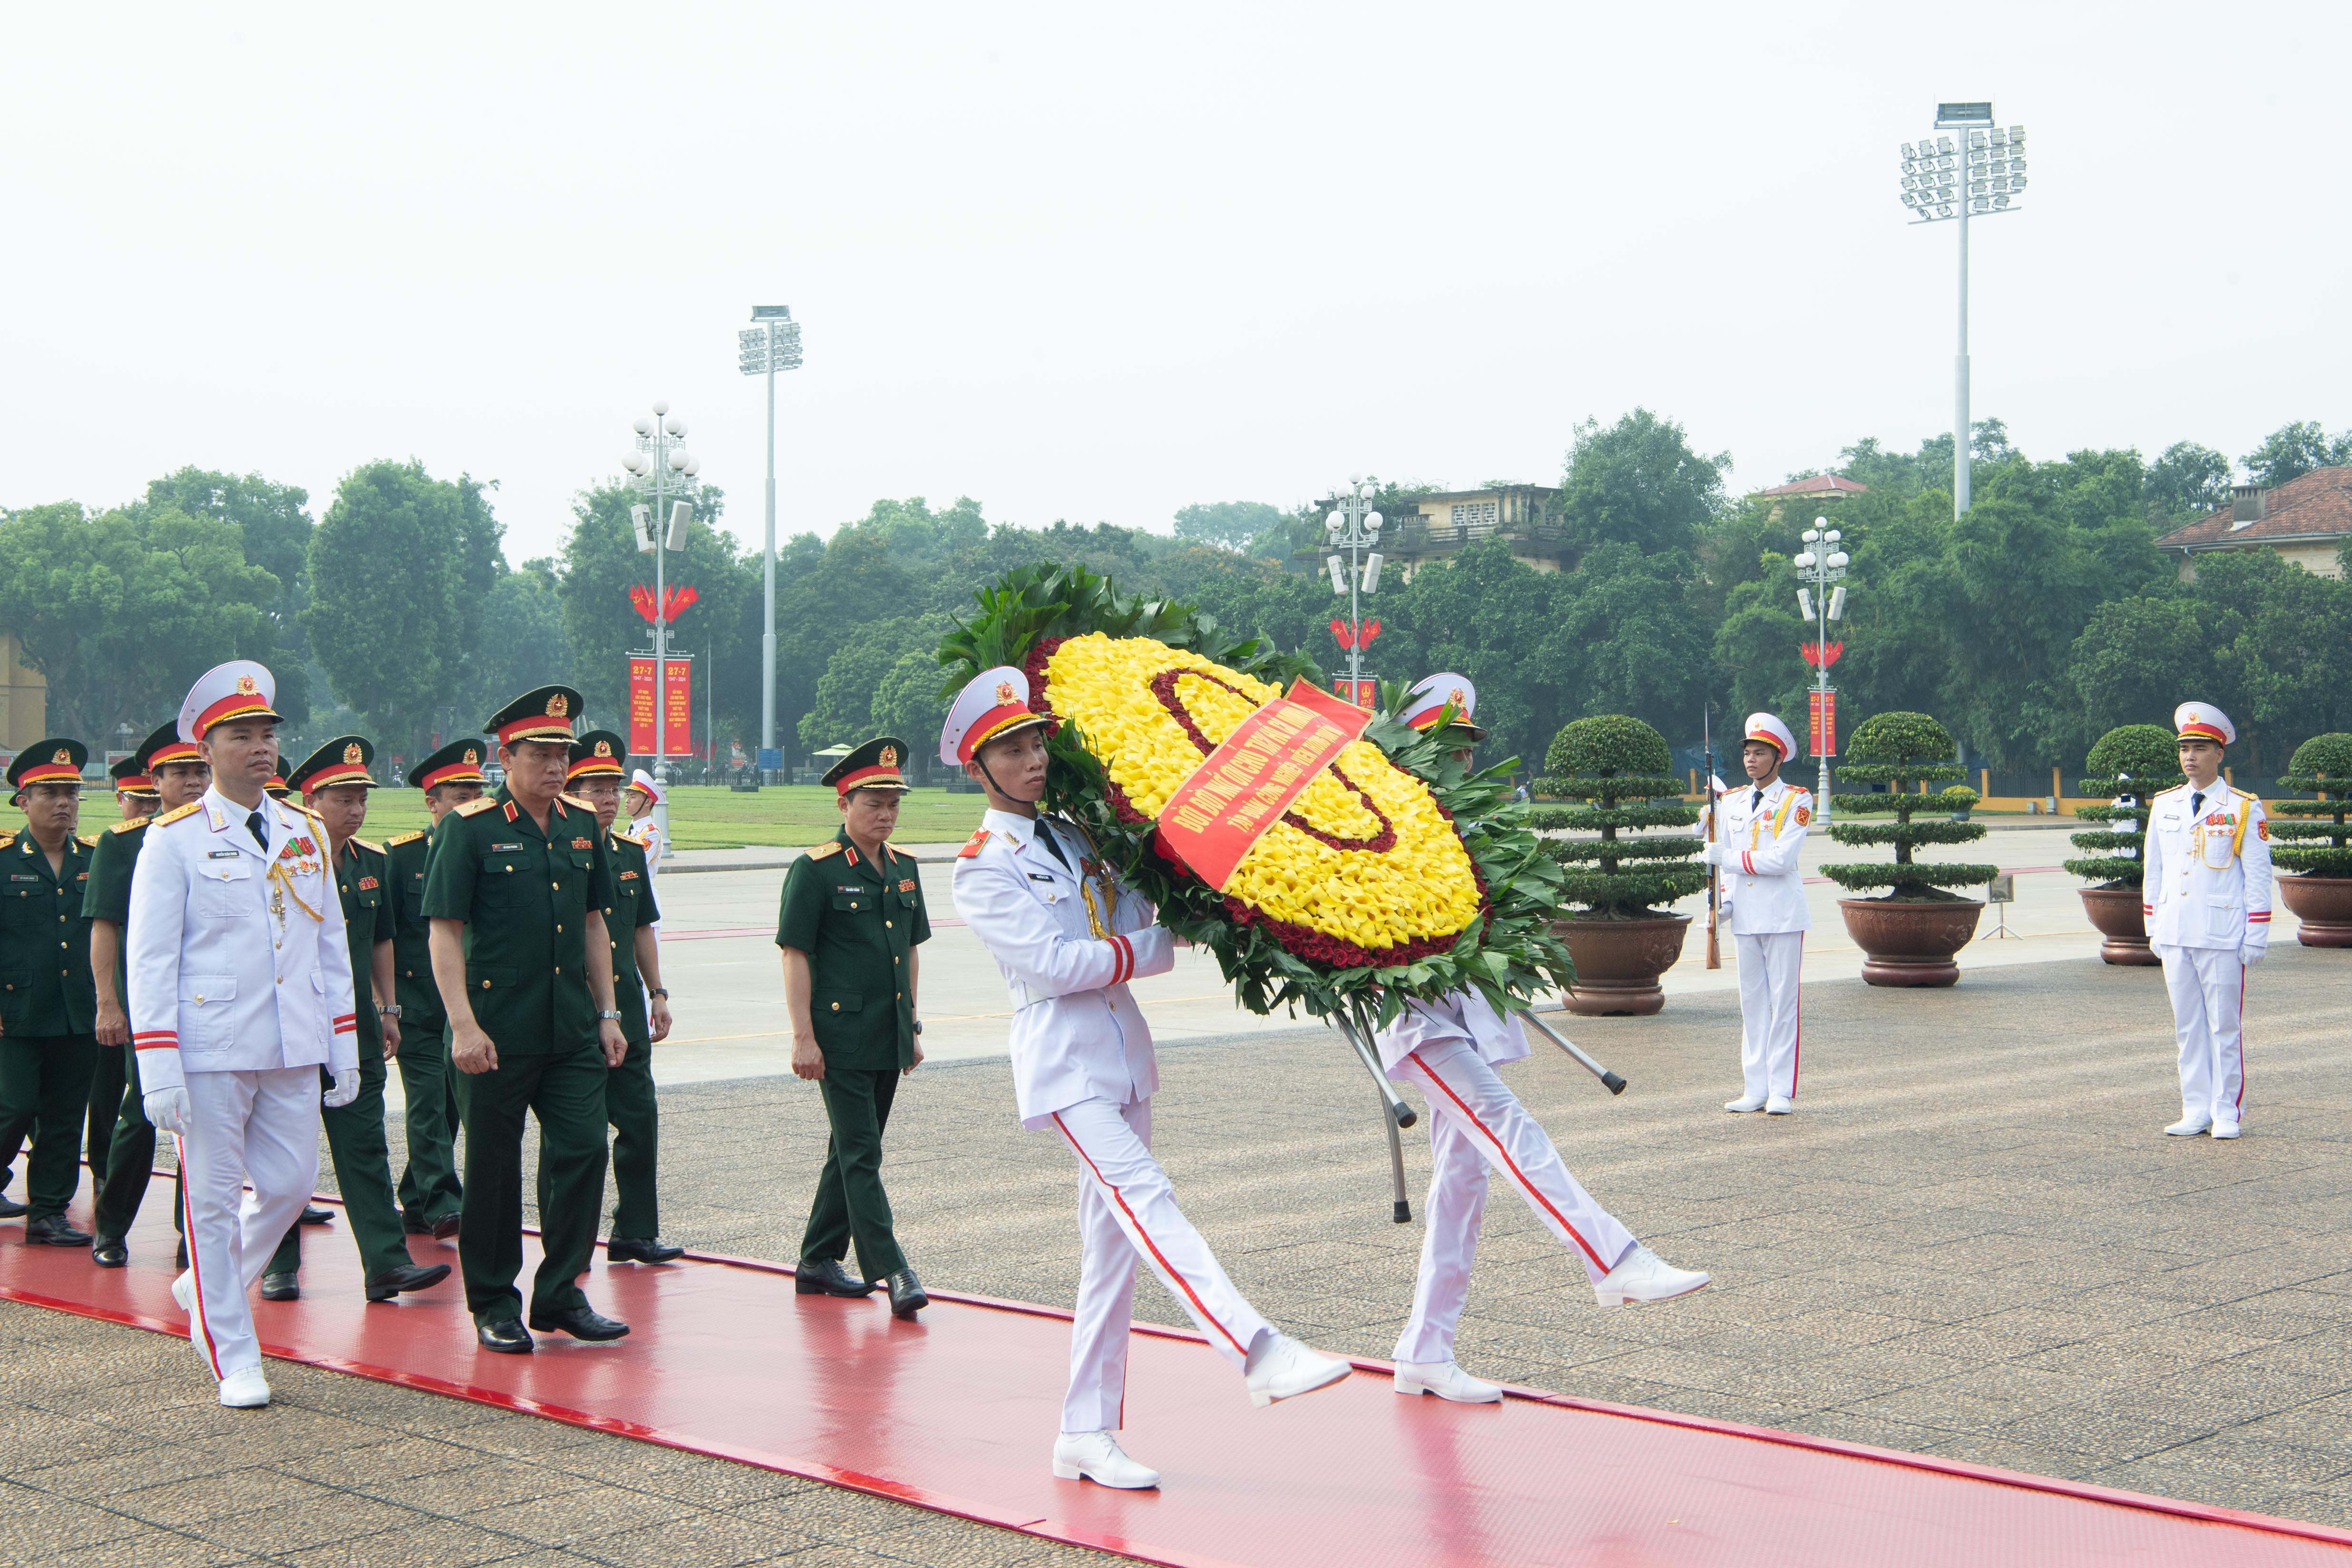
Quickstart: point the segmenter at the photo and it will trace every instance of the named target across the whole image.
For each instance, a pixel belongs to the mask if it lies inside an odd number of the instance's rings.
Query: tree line
[[[2192,584],[2154,545],[2158,535],[2229,501],[2231,461],[2189,441],[2147,460],[2130,447],[2032,459],[1991,419],[1972,432],[1973,506],[1952,519],[1948,434],[1902,453],[1860,439],[1829,470],[1869,487],[1822,505],[1731,493],[1729,456],[1698,450],[1675,421],[1641,410],[1572,431],[1546,566],[1538,571],[1490,540],[1406,575],[1394,562],[1366,611],[1383,624],[1366,671],[1393,680],[1452,668],[1475,681],[1495,754],[1536,759],[1564,723],[1593,713],[1639,716],[1680,743],[1696,741],[1706,704],[1722,720],[1767,708],[1801,730],[1809,676],[1790,559],[1817,511],[1841,529],[1852,563],[1837,684],[1843,729],[1879,710],[1932,711],[1963,741],[1972,763],[2004,771],[2077,764],[2092,739],[2124,721],[2163,721],[2181,697],[2199,694],[2231,711],[2259,773],[2311,734],[2352,728],[2352,583],[2317,576],[2264,550],[2200,556]],[[0,513],[0,620],[48,683],[52,728],[109,745],[168,718],[195,672],[231,656],[261,658],[278,671],[291,748],[354,727],[396,755],[476,728],[497,702],[545,680],[578,685],[600,722],[622,721],[627,654],[646,645],[627,590],[652,578],[628,519],[636,494],[616,481],[583,491],[558,553],[509,564],[492,481],[432,477],[418,462],[382,460],[354,468],[314,522],[302,489],[191,468],[152,482],[139,500],[97,512],[69,501]],[[937,644],[980,584],[1038,559],[1084,564],[1134,589],[1193,600],[1221,621],[1345,670],[1328,623],[1343,607],[1322,572],[1320,507],[1234,500],[1183,508],[1169,533],[1110,524],[992,524],[970,497],[936,509],[922,498],[877,500],[863,518],[779,544],[778,739],[791,758],[887,729],[928,759],[942,710]],[[667,575],[700,596],[677,620],[672,648],[696,657],[696,735],[712,701],[719,742],[757,742],[761,695],[761,563],[724,525],[724,492],[706,484]],[[2284,426],[2240,460],[2253,482],[2273,487],[2319,467],[2352,465],[2352,438],[2304,421]],[[1440,485],[1398,480],[1377,501],[1394,519]]]

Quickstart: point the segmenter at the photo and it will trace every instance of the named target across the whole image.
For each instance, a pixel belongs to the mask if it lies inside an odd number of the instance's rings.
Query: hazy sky
[[[1738,490],[1774,483],[1867,433],[1903,447],[1950,425],[1956,225],[1911,227],[1896,200],[1898,144],[1927,132],[1937,100],[1991,97],[2001,121],[2028,127],[2033,182],[2021,213],[1972,225],[1974,403],[2032,454],[2192,437],[2237,457],[2291,418],[2352,426],[2346,182],[2352,7],[2331,5],[751,5],[58,6],[12,10],[0,181],[0,416],[10,435],[0,505],[118,501],[186,462],[304,484],[320,513],[349,468],[385,456],[496,480],[513,561],[556,547],[576,490],[617,473],[634,416],[667,396],[748,542],[761,534],[763,392],[736,370],[734,335],[754,303],[787,303],[805,327],[806,367],[779,380],[779,532],[828,531],[880,496],[978,497],[992,520],[1166,526],[1183,503],[1244,498],[1293,505],[1355,471],[1465,485],[1498,477],[1556,483],[1575,423],[1643,405],[1683,421],[1700,449],[1732,453]]]

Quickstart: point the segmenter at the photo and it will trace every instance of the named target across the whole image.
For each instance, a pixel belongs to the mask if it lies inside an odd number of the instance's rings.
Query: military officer
[[[113,784],[121,820],[129,820],[152,815],[156,808],[159,797],[152,779],[140,765],[136,752],[120,759],[109,767],[109,773]]]
[[[1350,1367],[1275,1331],[1240,1294],[1174,1200],[1171,1185],[1150,1151],[1150,1099],[1159,1085],[1149,1029],[1125,982],[1173,968],[1172,937],[1150,907],[1102,863],[1076,826],[1038,813],[1045,787],[1051,716],[1031,710],[1027,676],[1010,665],[983,671],[960,692],[942,728],[940,758],[983,786],[989,804],[981,828],[959,853],[952,878],[956,908],[997,962],[1015,1011],[1008,1039],[1017,1109],[1025,1129],[1059,1132],[1076,1161],[1083,1258],[1073,1330],[1072,1373],[1052,1460],[1055,1476],[1129,1489],[1156,1487],[1159,1474],[1125,1455],[1118,1443],[1136,1263],[1147,1262],[1218,1353],[1241,1371],[1256,1405],[1305,1394],[1345,1378]]]
[[[50,737],[24,749],[6,770],[12,801],[26,816],[23,829],[0,837],[0,1171],[10,1167],[29,1136],[33,1144],[26,1166],[27,1215],[25,1241],[34,1245],[88,1246],[91,1238],[65,1216],[79,1181],[79,1143],[98,1054],[88,922],[81,910],[95,838],[75,837],[86,748],[79,742]]]
[[[1811,927],[1798,858],[1814,810],[1811,794],[1780,777],[1780,769],[1796,746],[1788,726],[1771,713],[1757,712],[1745,721],[1741,755],[1749,785],[1719,795],[1711,811],[1704,859],[1724,870],[1743,1014],[1742,1095],[1726,1103],[1727,1111],[1787,1114],[1795,1109],[1801,1058],[1800,973],[1804,932]]]
[[[209,669],[192,688],[179,715],[180,738],[197,742],[213,781],[199,801],[154,818],[140,850],[127,922],[130,1016],[148,1121],[179,1138],[191,1266],[172,1286],[224,1405],[246,1408],[268,1403],[247,1292],[316,1185],[320,1108],[349,1104],[360,1089],[352,973],[341,909],[314,818],[267,796],[263,784],[278,767],[274,679],[265,666],[239,659]],[[334,1086],[321,1097],[319,1067],[331,1068]]]
[[[425,900],[435,978],[448,1015],[466,1148],[459,1252],[479,1344],[494,1352],[526,1353],[534,1349],[515,1282],[522,1265],[520,1146],[526,1114],[536,1114],[541,1129],[542,1263],[534,1280],[529,1327],[595,1342],[621,1338],[629,1326],[595,1312],[576,1281],[591,1262],[606,1172],[604,1080],[626,1056],[603,910],[614,903],[610,854],[587,803],[562,793],[580,695],[566,686],[544,686],[514,700],[490,719],[506,779],[497,793],[457,807],[436,826]]]
[[[1473,1403],[1499,1402],[1503,1388],[1464,1373],[1454,1359],[1454,1344],[1488,1194],[1490,1173],[1498,1174],[1577,1259],[1602,1307],[1673,1299],[1705,1287],[1710,1276],[1667,1266],[1591,1196],[1563,1162],[1546,1131],[1494,1069],[1530,1054],[1524,1027],[1516,1016],[1506,1016],[1473,988],[1431,1002],[1412,1002],[1378,1037],[1383,1068],[1393,1081],[1420,1089],[1428,1104],[1433,1168],[1424,1211],[1424,1239],[1413,1305],[1394,1352],[1396,1392]],[[1466,767],[1486,732],[1474,722],[1475,689],[1467,679],[1448,671],[1416,684],[1403,714],[1405,723],[1454,743],[1454,756]]]
[[[90,943],[101,1063],[95,1078],[90,1111],[89,1162],[95,1195],[93,1260],[101,1267],[121,1268],[128,1261],[126,1237],[150,1185],[157,1135],[144,1110],[131,1037],[124,936],[138,857],[152,817],[130,816],[98,837],[82,910],[91,921]],[[194,742],[180,740],[175,720],[147,735],[130,760],[155,790],[157,813],[173,810],[200,799],[209,782],[209,769]],[[184,1205],[176,1198],[182,1183],[175,1173],[174,1227],[184,1226]],[[106,1059],[115,1062],[110,1089]],[[110,1112],[103,1105],[110,1094],[116,1104]],[[178,1267],[186,1268],[184,1239]]]
[[[2237,790],[2221,777],[2225,748],[2236,740],[2232,721],[2211,703],[2181,703],[2174,715],[2184,783],[2154,797],[2145,838],[2144,912],[2151,945],[2161,960],[2175,1016],[2183,1115],[2165,1131],[2183,1138],[2207,1131],[2220,1141],[2238,1138],[2245,1112],[2242,1014],[2246,973],[2265,958],[2272,914],[2273,872],[2265,810],[2258,797]]]
[[[404,1230],[446,1240],[457,1235],[462,1191],[454,1162],[454,1135],[458,1117],[444,1010],[432,973],[428,921],[422,911],[431,842],[427,830],[415,830],[385,839],[388,860],[386,880],[394,913],[394,1016],[401,1030],[397,1060],[404,1087],[406,1160],[397,1190]],[[481,796],[487,785],[480,739],[464,739],[442,747],[418,763],[410,782],[422,791],[435,826],[455,807]]]
[[[887,844],[908,786],[901,770],[905,742],[886,735],[852,749],[823,776],[835,788],[843,823],[834,838],[793,862],[783,881],[778,930],[795,1075],[818,1083],[831,1129],[827,1155],[819,1175],[796,1266],[796,1291],[858,1297],[885,1282],[894,1313],[909,1318],[929,1301],[896,1240],[889,1204],[880,1174],[882,1140],[898,1080],[922,1061],[917,1004],[921,944],[930,934],[917,863]],[[858,1276],[849,1276],[841,1262],[854,1240],[859,1263]]]
[[[654,927],[659,917],[643,846],[614,829],[621,801],[626,742],[611,731],[591,731],[572,743],[567,784],[593,808],[612,860],[614,900],[604,911],[614,967],[616,1005],[629,1048],[622,1063],[610,1070],[605,1088],[606,1113],[613,1131],[611,1162],[616,1203],[606,1248],[608,1260],[656,1264],[675,1261],[686,1249],[659,1241],[657,1188],[658,1102],[650,1063],[651,1046],[667,1037],[672,1023],[667,993],[662,983]]]
[[[344,734],[325,742],[286,775],[322,829],[341,908],[357,1002],[365,1001],[368,1024],[358,1030],[360,1089],[351,1102],[324,1111],[321,1118],[350,1232],[362,1258],[365,1298],[373,1303],[438,1284],[451,1272],[447,1264],[417,1265],[410,1257],[394,1195],[384,1121],[385,1063],[397,1053],[401,1037],[394,972],[394,929],[387,857],[383,847],[358,836],[367,813],[373,745],[363,737]],[[261,1277],[264,1300],[287,1300],[299,1298],[301,1243],[299,1224],[289,1227]]]

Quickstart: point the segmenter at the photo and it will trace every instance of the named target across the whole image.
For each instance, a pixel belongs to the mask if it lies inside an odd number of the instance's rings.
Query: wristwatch
[[[399,1019],[402,1016],[402,1007],[397,1004],[388,1005],[377,1005],[374,1010],[379,1016]]]
[[[650,992],[650,995],[664,999],[669,999],[670,994],[666,988],[656,987]]]
[[[919,1019],[912,1024],[912,1033],[919,1036],[923,1033],[923,1023]]]
[[[623,1016],[618,1010],[602,1010],[595,1013],[595,1017],[600,1020],[608,1020],[618,1022]]]

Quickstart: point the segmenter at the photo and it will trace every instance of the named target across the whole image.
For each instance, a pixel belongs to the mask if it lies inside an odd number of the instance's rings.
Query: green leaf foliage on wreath
[[[1914,862],[1913,850],[1921,844],[1973,842],[1988,831],[1982,824],[1948,820],[1949,814],[1974,803],[1975,792],[1958,789],[1925,794],[1925,784],[1964,776],[1953,741],[1944,727],[1928,714],[1894,710],[1873,716],[1853,731],[1841,775],[1846,782],[1887,784],[1886,794],[1835,795],[1832,839],[1844,845],[1892,844],[1896,853],[1893,863],[1838,863],[1821,866],[1823,875],[1853,892],[1885,887],[1888,900],[1898,901],[1945,901],[1957,897],[1941,889],[1988,884],[1999,872],[1990,865]],[[1913,813],[1921,809],[1946,814],[1947,820],[1913,821]],[[1892,813],[1893,823],[1854,822],[1852,817]]]
[[[2319,794],[2326,798],[2309,800],[2278,800],[2268,806],[2270,832],[2275,841],[2272,856],[2276,866],[2305,876],[2352,877],[2352,826],[2347,826],[2347,814],[2352,807],[2352,734],[2335,732],[2316,736],[2299,746],[2290,761],[2290,771],[2278,781],[2284,787]],[[2278,820],[2281,816],[2318,820]]]
[[[1694,825],[1699,812],[1678,799],[1679,786],[1670,775],[1671,752],[1663,736],[1652,725],[1624,715],[1603,715],[1577,720],[1560,730],[1546,753],[1546,775],[1532,786],[1536,795],[1591,802],[1580,808],[1538,808],[1531,820],[1538,830],[1594,832],[1599,837],[1548,840],[1549,852],[1564,868],[1563,899],[1599,919],[1657,918],[1658,909],[1706,888],[1706,867],[1691,862],[1703,842],[1691,835],[1620,837],[1621,830]]]
[[[1398,720],[1407,687],[1384,687],[1382,710],[1364,734],[1395,765],[1426,784],[1460,834],[1488,890],[1491,909],[1462,931],[1450,950],[1390,967],[1347,968],[1304,959],[1287,951],[1262,926],[1233,921],[1221,893],[1153,850],[1154,825],[1122,823],[1111,803],[1108,772],[1068,722],[1051,736],[1045,808],[1074,820],[1125,880],[1156,906],[1160,922],[1178,936],[1213,952],[1243,1006],[1262,1015],[1282,1006],[1323,1017],[1361,1001],[1383,1025],[1412,1001],[1474,987],[1498,1007],[1524,1008],[1545,990],[1574,984],[1566,946],[1549,930],[1560,914],[1562,876],[1528,822],[1528,807],[1514,799],[1513,758],[1482,770],[1460,763],[1441,731],[1423,734]],[[939,659],[950,669],[950,692],[986,668],[1023,664],[1041,640],[1101,632],[1113,637],[1148,637],[1278,686],[1300,678],[1321,683],[1316,665],[1260,637],[1237,638],[1190,604],[1119,595],[1110,580],[1076,566],[1040,565],[1013,570],[976,593],[979,606],[942,643]]]
[[[2078,819],[2096,823],[2127,822],[2125,827],[2096,829],[2071,835],[2071,844],[2092,854],[2063,862],[2068,872],[2110,888],[2139,888],[2144,881],[2144,864],[2138,857],[2143,845],[2147,806],[2157,794],[2186,781],[2178,769],[2178,747],[2174,731],[2157,724],[2131,724],[2112,729],[2091,746],[2084,763],[2091,776],[2078,780],[2079,792],[2087,795],[2132,796],[2138,805],[2124,809],[2109,804],[2075,807]]]

